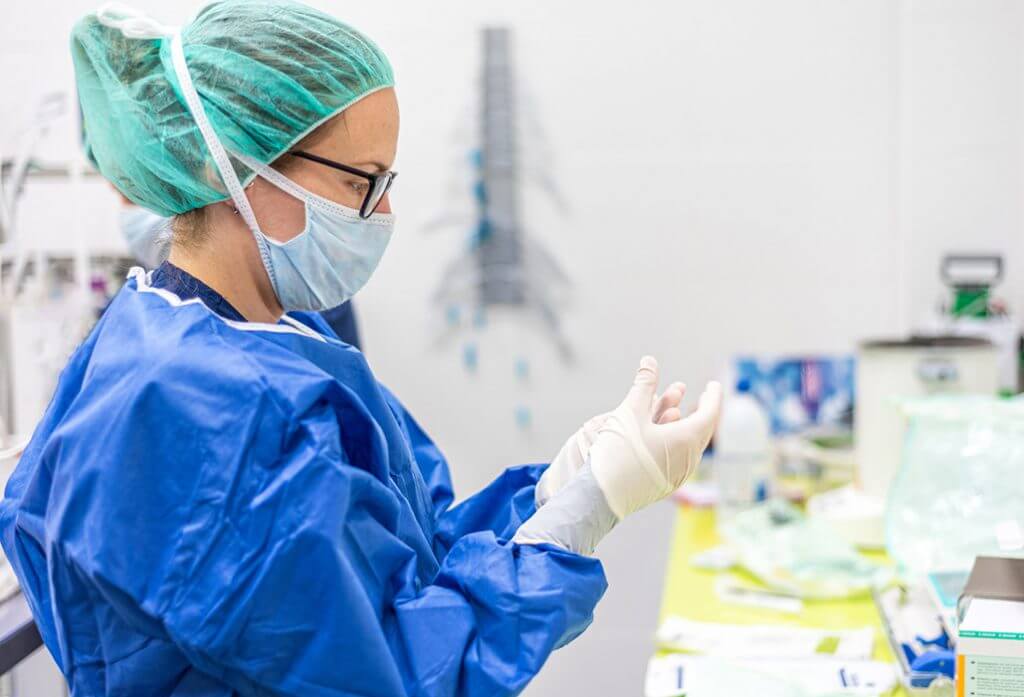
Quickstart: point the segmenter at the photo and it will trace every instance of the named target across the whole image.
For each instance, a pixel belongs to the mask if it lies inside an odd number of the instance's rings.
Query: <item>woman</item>
[[[72,47],[89,148],[101,172],[135,203],[175,220],[170,260],[148,275],[137,269],[65,369],[55,395],[8,486],[0,515],[2,538],[47,644],[76,695],[502,695],[519,693],[553,650],[583,632],[606,585],[600,563],[588,556],[602,536],[627,514],[668,494],[695,466],[714,426],[720,390],[712,385],[694,415],[680,419],[681,388],[675,385],[656,401],[656,364],[646,358],[626,402],[571,438],[538,487],[544,467],[511,467],[486,489],[454,508],[446,461],[398,401],[375,380],[360,352],[338,341],[315,311],[339,305],[366,283],[390,238],[393,222],[388,195],[399,127],[391,69],[376,45],[350,28],[310,8],[288,3],[240,1],[212,4],[179,33],[115,6],[83,19],[74,30]]]

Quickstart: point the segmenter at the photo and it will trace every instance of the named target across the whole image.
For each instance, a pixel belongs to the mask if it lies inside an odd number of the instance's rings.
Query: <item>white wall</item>
[[[642,352],[660,356],[667,374],[699,386],[734,352],[843,351],[863,336],[899,331],[898,302],[906,298],[908,323],[918,322],[943,295],[936,268],[946,250],[992,250],[1007,254],[1010,277],[1002,294],[1024,301],[1024,260],[1021,114],[1023,5],[1011,0],[913,2],[903,51],[910,57],[906,97],[896,99],[898,2],[838,0],[632,2],[628,14],[618,4],[457,2],[374,4],[321,0],[318,4],[364,28],[392,55],[404,114],[396,199],[400,233],[379,272],[359,300],[368,352],[383,380],[393,386],[451,455],[459,483],[473,489],[506,462],[546,458],[579,420],[618,401]],[[430,299],[444,264],[463,249],[463,231],[423,232],[423,223],[444,210],[451,180],[472,126],[480,24],[505,21],[517,28],[518,69],[556,156],[552,165],[572,210],[563,218],[535,190],[527,195],[528,228],[561,260],[574,280],[574,301],[563,319],[578,356],[573,365],[559,363],[541,331],[496,319],[481,340],[481,370],[475,377],[462,370],[460,344],[435,347],[442,320]],[[12,2],[0,31],[1,148],[10,151],[12,130],[39,95],[67,84],[67,29],[94,2],[65,0],[58,3]],[[896,105],[908,104],[907,187],[906,265],[900,277],[900,230],[894,228],[893,152],[898,152]],[[52,207],[54,184],[38,184],[25,213],[36,237],[59,237],[66,224],[44,222],[70,207]],[[89,234],[111,246],[114,203],[98,181],[88,183]],[[139,2],[165,21],[183,21],[195,2]],[[513,377],[512,362],[519,354],[531,358],[532,378],[525,388]],[[513,424],[516,404],[531,406],[534,426],[525,436]],[[58,158],[67,150],[64,130],[51,137],[46,153]]]
[[[556,168],[574,210],[566,220],[541,204],[528,209],[529,226],[557,251],[575,281],[576,301],[565,321],[580,356],[570,368],[555,362],[542,339],[497,331],[484,339],[482,376],[466,377],[457,348],[429,353],[427,298],[437,282],[437,266],[457,249],[455,238],[419,235],[415,223],[438,208],[437,162],[450,162],[448,131],[466,97],[449,80],[471,81],[475,64],[469,27],[488,12],[470,4],[446,30],[414,31],[396,22],[381,27],[380,40],[395,57],[404,109],[401,183],[396,194],[404,231],[362,300],[371,359],[450,452],[462,483],[478,484],[505,462],[546,456],[583,417],[618,400],[642,351],[661,357],[666,373],[699,386],[734,352],[845,351],[862,337],[896,332],[922,318],[942,295],[937,262],[945,250],[992,250],[1007,254],[1010,277],[1003,294],[1024,302],[1024,255],[1021,216],[1021,4],[915,2],[903,50],[909,53],[910,100],[896,99],[898,2],[733,2],[631,3],[627,14],[618,6],[581,12],[579,4],[530,6],[516,20],[521,71],[540,105],[544,125],[557,153]],[[909,101],[908,225],[903,274],[892,177],[899,101]],[[511,356],[526,342],[537,359],[530,394],[537,424],[527,439],[512,428],[511,406],[518,391],[510,369]],[[898,315],[901,297],[908,305],[905,320]]]
[[[1024,307],[1024,237],[1022,233],[1024,194],[1022,128],[1024,124],[1024,63],[1021,58],[1024,39],[1024,4],[1011,0],[968,2],[932,0],[914,4],[911,65],[914,82],[910,91],[913,225],[909,277],[910,306],[919,312],[930,308],[939,288],[935,271],[943,251],[1001,251],[1008,256],[1009,277],[1001,292],[1021,312]]]
[[[700,386],[735,352],[849,351],[861,337],[898,332],[924,316],[942,295],[937,260],[949,249],[1005,253],[1010,276],[1001,293],[1024,310],[1022,80],[1024,5],[1012,0],[917,0],[908,6],[889,0],[720,0],[531,3],[461,0],[442,4],[401,0],[381,4],[319,0],[318,4],[364,29],[386,49],[395,64],[403,117],[399,180],[393,199],[400,218],[398,235],[381,268],[358,301],[369,358],[383,381],[395,389],[448,453],[463,494],[486,482],[505,464],[548,458],[583,418],[615,404],[627,387],[637,358],[646,351],[661,358],[666,375]],[[463,371],[459,346],[433,347],[441,321],[430,301],[444,264],[462,248],[462,232],[424,233],[423,223],[439,213],[462,148],[455,133],[470,120],[478,68],[477,27],[505,20],[517,29],[518,68],[556,155],[553,166],[573,211],[564,219],[537,194],[528,195],[528,227],[558,256],[574,280],[574,302],[564,322],[578,355],[572,366],[560,363],[542,334],[498,317],[481,337],[481,370],[475,377]],[[68,71],[66,36],[72,20],[95,4],[81,0],[42,3],[14,0],[0,26],[0,143],[33,95],[60,86]],[[181,21],[192,2],[139,2],[166,22]],[[534,426],[525,434],[514,426],[513,409],[519,402],[533,407]],[[511,363],[520,354],[533,359],[529,385],[515,381]],[[636,558],[609,559],[614,594]],[[113,202],[102,202],[89,220],[108,221]],[[893,179],[897,154],[904,153],[903,181]],[[900,8],[905,6],[908,31],[899,36]],[[897,193],[908,211],[901,231]],[[900,93],[899,55],[908,59]]]

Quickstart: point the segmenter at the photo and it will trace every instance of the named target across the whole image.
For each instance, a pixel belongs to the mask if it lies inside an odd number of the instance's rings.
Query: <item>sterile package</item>
[[[1024,625],[1024,603],[1012,601],[982,599],[973,599],[960,626],[960,637],[957,647],[957,678],[958,694],[979,697],[1024,697],[1024,632],[1020,631]]]
[[[883,626],[892,653],[899,663],[900,678],[906,692],[914,697],[940,697],[951,693],[955,671],[955,659],[949,634],[945,632],[940,618],[927,590],[922,586],[894,586],[874,594],[874,602]]]
[[[1024,560],[1014,558],[980,557],[976,561],[958,602],[958,622],[959,636],[956,648],[956,671],[958,695],[969,695],[973,697],[1024,697],[1024,589]]]
[[[885,525],[888,551],[908,577],[918,579],[935,570],[970,569],[976,555],[1024,556],[1024,476],[1020,475],[1024,457],[1024,398],[1004,400],[979,397],[944,397],[904,403],[909,422],[901,464],[887,502]]]
[[[736,554],[739,564],[768,586],[803,598],[822,599],[840,599],[868,593],[874,588],[886,585],[892,578],[891,571],[872,562],[858,554],[855,549],[824,522],[808,518],[799,510],[786,502],[775,500],[739,514],[722,529],[723,537]]]
[[[768,697],[872,697],[887,693],[897,685],[896,671],[891,664],[875,661],[813,660],[782,660],[774,659],[736,660],[675,654],[650,659],[645,684],[645,697],[734,697],[747,696]]]
[[[660,649],[698,653],[710,656],[749,659],[773,658],[866,659],[871,657],[874,645],[874,633],[871,627],[846,630],[817,629],[782,625],[739,625],[699,622],[671,615],[663,621],[656,634],[656,643]]]

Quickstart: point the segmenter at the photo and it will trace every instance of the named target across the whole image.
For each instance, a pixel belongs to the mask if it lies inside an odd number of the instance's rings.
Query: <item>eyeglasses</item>
[[[379,173],[372,173],[355,168],[303,151],[290,151],[291,155],[333,168],[368,180],[370,184],[359,210],[360,217],[365,219],[370,217],[376,210],[384,196],[388,193],[398,173],[393,171],[387,171]]]

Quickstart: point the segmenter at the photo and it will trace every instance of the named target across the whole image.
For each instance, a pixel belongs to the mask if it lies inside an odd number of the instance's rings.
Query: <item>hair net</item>
[[[393,75],[387,59],[376,45],[352,28],[312,8],[283,0],[227,0],[206,6],[181,32],[186,64],[211,124],[227,150],[269,164],[319,125],[373,91],[393,85]],[[212,158],[184,101],[171,63],[170,38],[129,38],[138,34],[103,24],[95,13],[82,19],[72,31],[72,52],[83,119],[85,149],[101,173],[132,201],[166,217],[229,198]],[[232,167],[244,183],[255,174],[232,156]]]

